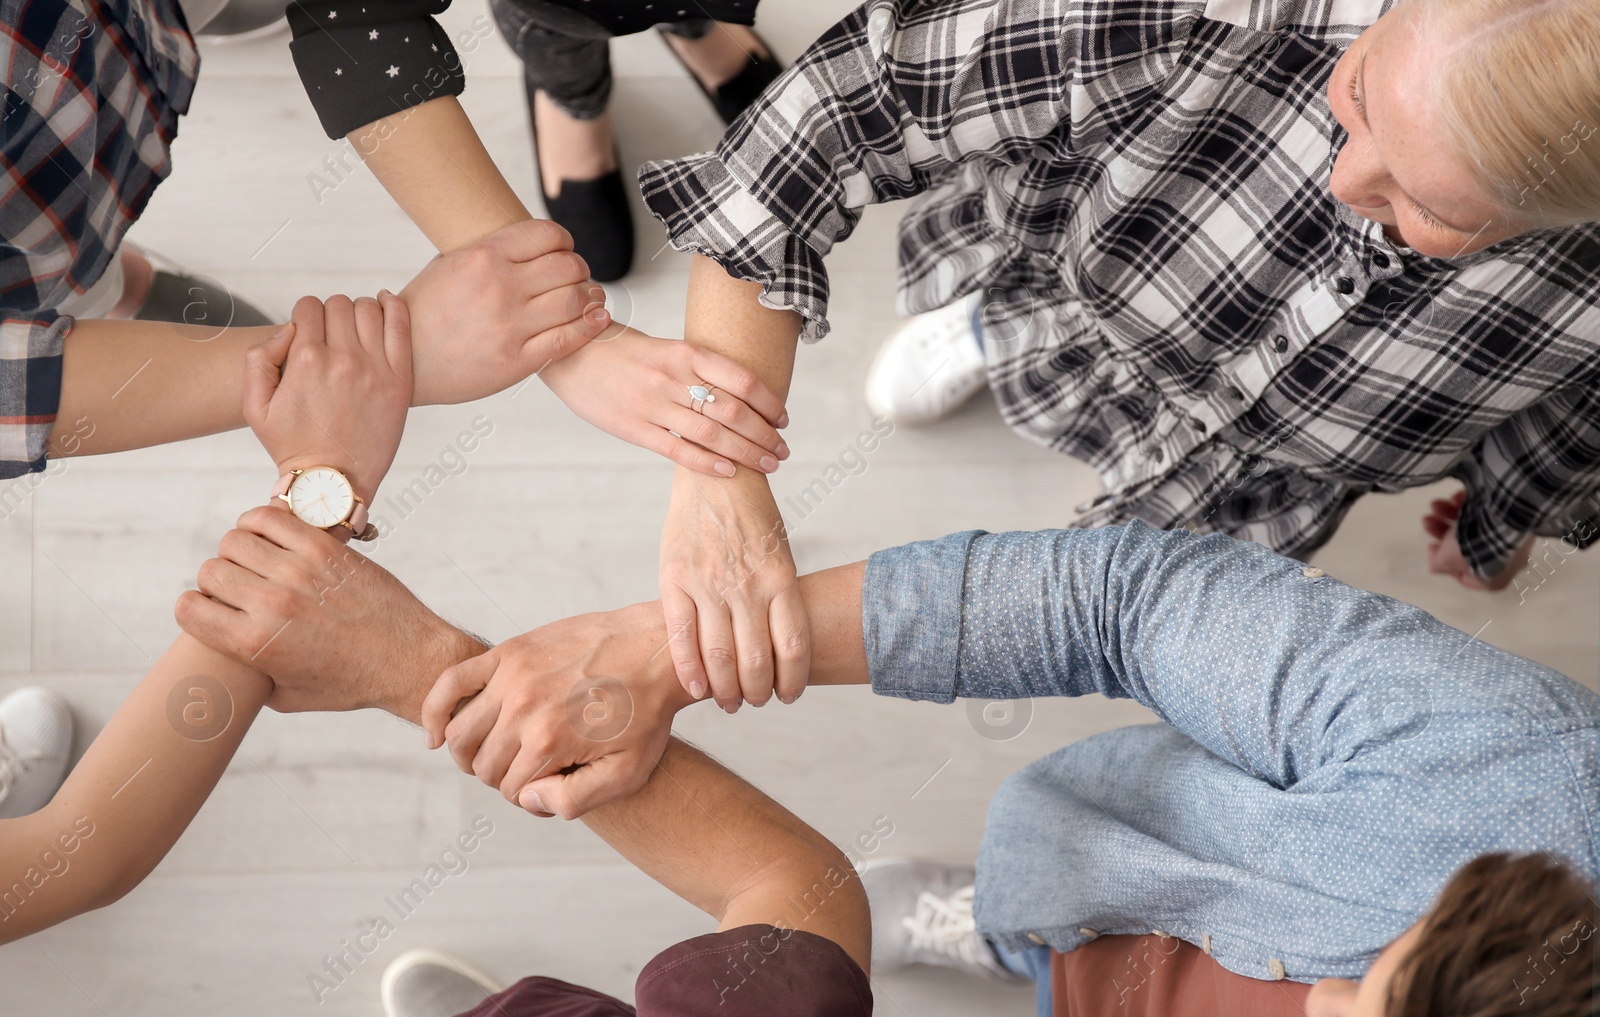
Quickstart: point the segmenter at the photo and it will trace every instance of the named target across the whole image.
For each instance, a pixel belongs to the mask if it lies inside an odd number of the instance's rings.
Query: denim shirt
[[[936,702],[1098,694],[1140,701],[1166,723],[1110,731],[1063,748],[1007,779],[992,803],[978,863],[975,909],[979,930],[1010,950],[1041,942],[1065,953],[1097,935],[1166,933],[1194,943],[1231,971],[1254,978],[1361,978],[1379,950],[1422,916],[1455,869],[1487,851],[1549,852],[1597,879],[1597,731],[1600,697],[1557,672],[1489,646],[1408,605],[1351,587],[1254,544],[1134,525],[1128,527],[993,535],[969,532],[880,552],[868,562],[863,597],[864,632],[873,689],[880,694]]]

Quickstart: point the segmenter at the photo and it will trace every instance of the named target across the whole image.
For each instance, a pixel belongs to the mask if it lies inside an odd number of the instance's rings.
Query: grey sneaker
[[[401,955],[386,968],[381,985],[382,1004],[387,1017],[456,1017],[476,1007],[502,987],[482,972],[437,951],[419,948]]]
[[[1003,967],[987,942],[976,930],[973,912],[975,869],[910,859],[883,859],[867,863],[859,875],[868,895],[872,918],[872,956],[874,969],[887,971],[916,963],[951,968],[982,978],[1020,984],[1027,980]]]
[[[70,710],[58,695],[42,687],[27,687],[0,699],[0,819],[15,818],[35,812],[49,802],[65,778],[71,754],[73,725]]]

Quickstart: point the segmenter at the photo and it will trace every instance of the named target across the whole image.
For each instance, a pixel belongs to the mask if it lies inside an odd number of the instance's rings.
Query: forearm
[[[181,634],[125,701],[93,743],[49,805],[32,815],[0,822],[0,943],[9,942],[116,900],[143,880],[175,843],[213,789],[271,690],[269,679]]]
[[[532,218],[488,154],[466,114],[454,96],[443,96],[352,131],[347,137],[391,196],[440,251],[452,250],[489,235],[502,227]]]
[[[77,322],[64,344],[61,398],[48,449],[52,457],[107,453],[168,443],[241,427],[245,352],[274,333],[279,326],[223,329],[142,321],[86,320]]]
[[[718,920],[720,929],[763,923],[810,932],[836,942],[866,970],[870,968],[871,931],[866,897],[849,861],[838,849],[800,819],[695,748],[673,738],[650,780],[636,793],[587,813],[582,821],[644,873]],[[807,914],[790,903],[822,886],[829,889],[822,906]]]

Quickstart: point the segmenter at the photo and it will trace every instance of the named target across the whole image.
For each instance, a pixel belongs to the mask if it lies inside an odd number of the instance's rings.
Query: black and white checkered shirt
[[[808,340],[826,333],[828,285],[822,257],[851,232],[865,204],[916,197],[900,226],[900,311],[917,314],[981,292],[990,380],[1008,424],[1028,437],[1096,466],[1107,487],[1089,519],[1217,529],[1299,556],[1326,540],[1357,496],[1459,477],[1471,492],[1458,530],[1463,552],[1482,576],[1498,572],[1527,533],[1583,536],[1600,478],[1600,225],[1525,235],[1464,258],[1434,259],[1397,246],[1329,194],[1330,170],[1345,139],[1325,95],[1333,66],[1350,43],[1393,4],[1386,0],[871,0],[825,34],[732,128],[714,154],[645,166],[640,177],[648,205],[667,226],[675,248],[712,256],[737,277],[763,282],[763,304],[800,312]]]

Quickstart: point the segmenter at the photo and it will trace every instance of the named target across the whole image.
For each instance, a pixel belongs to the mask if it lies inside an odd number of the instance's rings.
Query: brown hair
[[[1589,1017],[1594,1011],[1600,974],[1597,967],[1595,887],[1574,869],[1543,853],[1517,856],[1501,853],[1481,856],[1461,868],[1445,886],[1424,921],[1418,945],[1397,964],[1385,1017]]]

